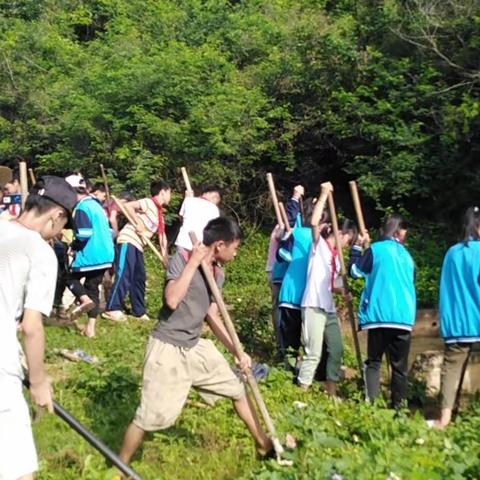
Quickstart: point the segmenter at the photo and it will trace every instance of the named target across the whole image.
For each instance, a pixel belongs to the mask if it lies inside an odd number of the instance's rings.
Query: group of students
[[[273,309],[272,316],[279,352],[296,375],[296,384],[306,390],[312,384],[325,346],[327,355],[326,368],[326,392],[335,397],[337,383],[340,379],[343,349],[339,323],[336,313],[334,293],[343,294],[347,302],[352,300],[342,284],[339,274],[338,252],[328,212],[323,209],[333,186],[327,182],[323,184],[320,197],[315,201],[305,201],[303,211],[300,210],[300,198],[304,191],[303,187],[297,186],[288,204],[287,215],[294,229],[287,233],[277,224],[271,235],[267,266],[272,293]],[[394,409],[405,405],[407,393],[408,359],[412,332],[416,316],[415,262],[405,245],[408,223],[398,214],[389,214],[380,229],[378,240],[371,244],[369,234],[360,235],[352,221],[344,219],[339,232],[340,248],[350,247],[348,271],[352,278],[365,280],[357,314],[359,329],[367,332],[367,356],[363,372],[367,400],[374,400],[380,393],[380,372],[382,357],[386,354],[391,370],[391,404]],[[440,419],[428,423],[435,428],[445,428],[450,422],[462,371],[472,350],[480,343],[480,211],[477,206],[466,209],[463,221],[461,241],[449,249],[445,257],[441,274],[439,312],[441,332],[445,345],[441,392],[442,408]],[[303,355],[299,355],[299,346],[303,346]]]
[[[28,410],[22,391],[23,372],[16,331],[22,334],[32,402],[52,410],[52,390],[44,368],[44,336],[42,315],[50,315],[57,278],[57,260],[50,244],[67,226],[74,229],[70,285],[80,302],[75,308],[87,314],[94,331],[98,302],[98,285],[103,275],[115,262],[115,279],[105,313],[114,319],[123,310],[125,295],[130,292],[133,314],[144,315],[144,238],[158,233],[160,248],[166,254],[165,227],[162,209],[170,202],[171,188],[163,181],[152,182],[151,198],[127,201],[124,206],[136,222],[118,231],[116,256],[108,217],[98,199],[87,190],[85,179],[78,174],[64,178],[44,175],[33,187],[21,213],[10,221],[0,221],[0,430],[0,479],[31,479],[37,463]],[[251,368],[251,358],[245,353],[239,359],[199,265],[203,263],[210,267],[219,287],[224,283],[223,265],[234,259],[242,235],[238,223],[219,213],[220,191],[215,187],[207,187],[199,198],[187,191],[180,213],[184,221],[176,242],[176,253],[167,260],[162,309],[146,346],[140,406],[125,433],[119,456],[128,463],[143,441],[145,432],[168,428],[176,421],[187,399],[190,388],[194,387],[209,405],[222,398],[230,398],[254,440],[259,457],[270,458],[274,446],[262,428],[244,386],[212,342],[201,337],[204,320],[244,372]],[[287,233],[278,225],[272,234],[267,267],[275,305],[273,319],[279,353],[291,362],[299,387],[306,389],[312,384],[325,342],[327,353],[326,382],[327,392],[334,396],[341,373],[343,345],[333,294],[339,293],[352,300],[339,280],[339,254],[325,204],[333,186],[326,183],[317,201],[301,201],[305,190],[298,185],[286,207],[291,230]],[[379,395],[381,355],[388,352],[392,370],[392,405],[398,409],[406,398],[408,352],[416,310],[414,261],[404,245],[408,227],[401,216],[393,214],[386,218],[379,239],[367,248],[368,234],[361,237],[352,221],[343,221],[339,235],[339,247],[350,247],[349,275],[366,279],[358,313],[359,327],[369,332],[365,374],[369,400]],[[462,240],[448,251],[443,265],[440,292],[441,331],[446,343],[442,418],[434,425],[443,428],[450,420],[459,372],[473,345],[480,340],[480,211],[476,206],[466,211]],[[193,246],[188,234],[193,230],[200,241]]]
[[[17,338],[18,331],[22,337],[31,398],[34,403],[53,411],[52,390],[44,366],[45,343],[42,316],[49,316],[53,305],[58,266],[52,243],[67,228],[73,229],[73,240],[70,247],[74,254],[69,282],[80,303],[74,308],[89,315],[89,323],[96,320],[90,311],[98,309],[98,287],[100,279],[113,260],[113,241],[107,217],[98,198],[89,192],[83,175],[75,174],[64,178],[44,175],[33,187],[20,214],[0,223],[0,389],[0,474],[2,480],[31,479],[37,467],[37,457],[32,435],[28,408],[22,393],[22,384],[25,374],[20,358],[21,350]],[[241,234],[239,227],[233,220],[220,215],[218,205],[222,196],[218,187],[204,187],[200,197],[194,197],[192,191],[187,191],[180,213],[184,221],[176,242],[177,251],[167,263],[163,306],[156,325],[147,344],[141,401],[134,418],[126,432],[120,455],[127,462],[141,443],[145,432],[165,428],[173,424],[180,413],[192,386],[198,390],[206,402],[212,404],[220,398],[231,398],[238,414],[252,434],[259,456],[268,456],[273,445],[262,429],[255,411],[247,396],[243,384],[211,341],[200,338],[205,317],[212,331],[231,353],[235,354],[234,345],[225,328],[199,266],[204,260],[211,267],[219,286],[223,284],[224,275],[222,265],[235,257]],[[135,220],[135,227],[127,224],[118,234],[115,278],[110,299],[126,293],[135,281],[144,281],[144,274],[135,276],[143,266],[143,238],[156,232],[165,235],[162,207],[168,204],[171,193],[169,185],[160,180],[152,183],[152,198],[128,202],[124,206]],[[243,353],[236,361],[239,368],[245,370],[251,367],[251,358]],[[189,236],[193,231],[200,242],[193,246]],[[166,254],[166,242],[160,237],[160,247]]]
[[[146,276],[144,255],[145,241],[157,234],[161,255],[167,259],[167,238],[163,210],[171,201],[171,187],[163,180],[153,181],[150,186],[150,197],[135,200],[131,194],[124,192],[117,199],[136,224],[126,222],[116,202],[106,197],[106,190],[103,184],[89,185],[89,181],[79,172],[65,178],[78,195],[73,215],[73,227],[70,237],[64,232],[53,242],[59,265],[59,272],[54,305],[57,319],[73,322],[84,313],[88,315],[87,325],[79,325],[80,330],[88,337],[94,337],[96,324],[99,315],[108,320],[123,321],[127,320],[126,311],[139,320],[150,320],[146,312],[145,297]],[[199,197],[194,197],[192,192],[187,192],[179,214],[184,221],[175,244],[179,248],[191,248],[191,244],[185,229],[190,228],[201,238],[203,228],[209,220],[219,216],[220,189],[213,185],[203,188]],[[66,286],[77,301],[67,316],[69,296],[64,296]],[[101,309],[100,294],[103,290],[105,298],[105,306]],[[125,300],[128,295],[131,309],[126,308]]]

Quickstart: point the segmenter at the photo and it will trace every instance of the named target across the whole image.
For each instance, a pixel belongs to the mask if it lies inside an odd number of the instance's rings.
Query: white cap
[[[80,188],[78,187],[86,188],[86,183],[84,178],[79,174],[72,174],[74,175],[67,176],[64,180],[74,188]]]

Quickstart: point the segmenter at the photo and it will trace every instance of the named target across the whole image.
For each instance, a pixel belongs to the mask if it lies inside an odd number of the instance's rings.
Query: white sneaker
[[[151,320],[149,316],[146,314],[141,315],[143,316],[137,317],[136,317],[138,320],[143,321],[149,321]]]
[[[123,322],[127,320],[126,316],[123,312],[119,311],[104,311],[106,312],[102,313],[102,318],[118,322]]]

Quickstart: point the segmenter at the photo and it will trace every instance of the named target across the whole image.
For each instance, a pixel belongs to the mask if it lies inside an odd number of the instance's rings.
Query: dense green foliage
[[[281,438],[290,433],[297,438],[298,448],[285,454],[296,462],[292,468],[279,467],[274,461],[256,462],[253,446],[246,430],[235,415],[230,402],[224,401],[211,408],[203,408],[194,392],[175,426],[149,436],[132,465],[146,480],[161,479],[335,479],[335,472],[346,480],[443,479],[472,479],[480,477],[479,456],[480,403],[477,399],[444,433],[428,429],[420,413],[403,412],[398,417],[381,402],[376,406],[365,404],[355,380],[343,381],[340,390],[344,401],[336,405],[322,392],[319,384],[307,393],[293,385],[291,374],[275,367],[261,387],[266,402]],[[154,322],[139,322],[131,317],[126,325],[100,320],[96,339],[83,338],[74,330],[47,326],[48,369],[55,382],[56,399],[112,448],[118,451],[123,433],[139,400],[143,347]],[[236,258],[228,267],[225,297],[247,350],[271,365],[272,333],[270,324],[269,291],[263,270],[267,237],[250,233]],[[44,414],[33,424],[41,461],[40,480],[103,480],[111,478],[112,472],[98,454],[57,418]],[[148,256],[148,312],[154,317],[161,302],[162,273],[153,257]],[[97,366],[70,362],[55,354],[54,348],[80,348],[99,357],[101,363]],[[295,404],[296,400],[305,403],[307,408],[299,409]],[[354,359],[347,354],[346,362],[353,367]]]
[[[433,1],[429,0],[243,0],[0,0],[0,163],[13,166],[23,158],[38,172],[61,173],[78,168],[93,177],[99,177],[99,162],[105,165],[114,191],[126,187],[142,195],[152,177],[163,176],[182,192],[177,167],[187,165],[194,185],[213,180],[225,187],[227,207],[252,222],[261,223],[269,207],[263,173],[273,171],[280,190],[286,193],[295,183],[305,183],[309,194],[317,192],[319,180],[334,180],[341,211],[352,214],[345,187],[347,179],[359,178],[369,225],[381,212],[399,208],[413,216],[420,227],[409,240],[417,267],[417,286],[420,304],[436,304],[439,268],[445,245],[435,240],[445,233],[424,225],[424,221],[456,221],[459,213],[477,194],[480,141],[480,3],[476,0]],[[316,388],[308,393],[298,392],[288,373],[275,368],[261,389],[281,435],[292,432],[299,440],[293,469],[281,469],[273,462],[261,464],[255,460],[249,437],[227,401],[209,410],[190,403],[173,429],[150,436],[133,464],[145,478],[200,478],[324,479],[338,473],[348,479],[479,479],[479,401],[444,433],[427,430],[420,414],[392,417],[392,411],[363,404],[354,381],[341,386],[346,401],[336,406]],[[97,340],[85,339],[72,330],[48,327],[48,362],[58,399],[116,451],[138,400],[144,342],[153,324],[129,320],[128,324],[100,323]],[[262,359],[271,359],[273,346],[269,315],[269,293],[263,272],[266,239],[252,235],[231,268],[225,291],[246,348]],[[34,424],[42,464],[39,479],[48,480],[109,478],[104,460],[55,417],[43,416]],[[100,367],[69,363],[54,353],[54,348],[78,348],[101,357]],[[161,269],[149,262],[148,309],[153,317],[160,306]],[[296,399],[308,404],[302,411],[292,405]]]
[[[341,187],[348,178],[358,178],[369,199],[369,210],[404,207],[416,217],[438,220],[452,219],[475,196],[479,178],[476,166],[480,147],[480,3],[475,0],[436,2],[428,0],[305,0],[249,0],[238,2],[223,0],[14,0],[1,0],[0,9],[0,162],[13,165],[22,157],[41,172],[80,168],[91,176],[98,176],[98,162],[105,163],[112,181],[142,191],[153,174],[177,180],[180,164],[189,167],[195,184],[214,178],[229,190],[228,205],[255,220],[263,218],[265,199],[264,171],[276,172],[280,190],[288,190],[294,183],[303,182],[315,193],[320,179],[331,178]]]

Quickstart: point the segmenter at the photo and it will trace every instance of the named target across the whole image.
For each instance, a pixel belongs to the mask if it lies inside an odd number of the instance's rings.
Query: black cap
[[[30,194],[38,195],[47,198],[63,208],[68,212],[69,224],[71,224],[72,214],[77,201],[77,194],[73,187],[62,178],[55,176],[47,175],[39,178],[37,182],[33,187]]]

